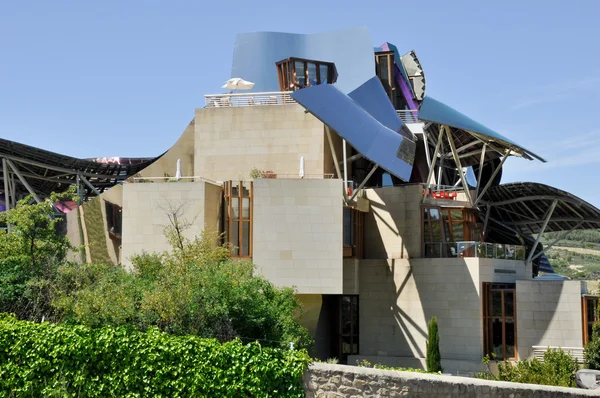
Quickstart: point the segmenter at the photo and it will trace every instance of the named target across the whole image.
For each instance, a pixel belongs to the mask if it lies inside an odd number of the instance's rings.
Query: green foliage
[[[58,267],[64,260],[67,253],[72,247],[66,237],[58,232],[62,219],[55,216],[52,204],[65,199],[73,199],[74,191],[70,190],[60,195],[53,194],[48,200],[32,204],[33,196],[29,196],[17,203],[16,207],[6,212],[0,213],[0,223],[9,226],[9,232],[0,232],[0,309],[14,313],[23,319],[40,320],[43,316],[47,319],[52,317],[52,309],[50,303],[53,282],[56,276]]]
[[[379,364],[373,364],[369,361],[365,359],[357,360],[357,366],[385,370],[402,371],[420,373],[432,373],[441,374],[441,371],[437,372],[429,372],[425,370],[421,369],[412,368],[398,367],[393,367],[385,365]],[[330,363],[329,360],[326,362]]]
[[[292,288],[279,289],[262,277],[254,275],[254,265],[245,261],[235,261],[229,258],[229,247],[216,244],[218,234],[207,232],[200,237],[190,241],[173,233],[174,250],[170,253],[154,254],[142,254],[131,258],[135,272],[128,272],[120,267],[93,265],[66,265],[60,269],[54,304],[65,320],[93,327],[104,325],[116,326],[130,324],[144,331],[154,326],[163,331],[178,335],[191,334],[227,341],[238,338],[248,341],[260,340],[264,345],[286,347],[292,342],[300,348],[309,346],[312,342],[307,330],[299,324],[296,319],[301,306]]]
[[[498,362],[498,376],[493,375],[489,369],[490,357],[486,356],[483,361],[488,367],[488,372],[477,374],[475,377],[491,380],[546,385],[568,387],[576,387],[575,375],[579,367],[577,360],[572,357],[567,353],[559,349],[549,349],[544,353],[543,362],[535,358],[529,360],[525,360],[514,363],[508,361]]]
[[[77,397],[232,397],[249,396],[272,397],[303,397],[302,376],[311,360],[305,351],[293,351],[262,347],[259,343],[243,344],[238,340],[222,344],[213,339],[204,339],[193,336],[171,336],[152,328],[145,332],[136,331],[128,327],[105,327],[93,329],[82,326],[70,326],[45,323],[39,324],[17,320],[10,316],[0,314],[0,395],[12,397],[52,396]]]
[[[441,358],[439,346],[439,334],[437,322],[437,317],[432,317],[428,323],[428,339],[426,349],[426,363],[427,371],[433,373],[442,372],[441,362]]]
[[[600,322],[593,323],[592,338],[585,347],[584,354],[584,358],[586,367],[590,369],[600,370]]]

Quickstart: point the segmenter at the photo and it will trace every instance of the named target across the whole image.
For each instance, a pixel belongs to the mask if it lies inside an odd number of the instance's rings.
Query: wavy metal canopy
[[[368,159],[402,180],[409,181],[412,171],[416,148],[415,142],[406,137],[406,133],[412,135],[400,119],[394,120],[385,112],[377,112],[376,117],[367,111],[371,107],[366,105],[368,98],[376,98],[381,95],[389,103],[380,82],[378,87],[368,81],[364,94],[355,93],[356,101],[344,94],[331,85],[327,84],[319,85],[292,92],[292,98],[331,129],[345,139],[359,152]],[[388,128],[398,126],[397,132]],[[360,106],[361,102],[367,109]],[[381,102],[376,99],[375,104]]]
[[[75,183],[78,174],[84,177],[100,192],[115,185],[150,165],[159,157],[123,159],[122,164],[112,163],[103,163],[88,159],[81,159],[59,154],[12,141],[0,138],[0,158],[8,159],[14,163],[33,190],[40,195],[46,196],[53,192],[61,192],[67,189],[70,185]]]
[[[581,199],[569,193],[547,185],[535,183],[509,183],[490,188],[484,198],[486,204],[490,209],[490,217],[497,220],[501,220],[504,224],[524,234],[538,234],[541,230],[555,200],[556,204],[549,217],[545,232],[554,232],[600,228],[600,210]]]
[[[498,152],[505,150],[509,150],[516,154],[530,160],[534,158],[546,163],[543,158],[530,151],[493,130],[475,121],[467,116],[447,105],[426,95],[421,104],[418,116],[420,120],[427,121],[452,127],[463,131],[476,138],[479,143],[475,142],[472,148],[464,148],[470,150],[476,149],[477,144],[480,146],[485,143]]]

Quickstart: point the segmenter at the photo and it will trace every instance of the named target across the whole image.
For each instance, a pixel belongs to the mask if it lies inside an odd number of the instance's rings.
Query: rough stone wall
[[[451,397],[458,397],[517,398],[557,398],[599,396],[597,392],[579,389],[492,381],[454,376],[444,376],[405,372],[390,371],[341,365],[316,363],[311,365],[309,369],[304,376],[304,385],[307,398],[338,398],[347,397],[351,398],[366,397],[378,398],[389,397],[422,397],[426,398]]]

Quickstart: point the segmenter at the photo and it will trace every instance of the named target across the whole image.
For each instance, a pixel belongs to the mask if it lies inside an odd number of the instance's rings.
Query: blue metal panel
[[[330,32],[313,34],[298,34],[267,32],[245,33],[237,35],[235,44],[231,77],[240,77],[256,84],[250,92],[261,92],[280,91],[276,66],[276,62],[291,57],[311,59],[335,63],[339,77],[335,87],[345,93],[352,91],[375,74],[373,47],[369,32],[363,27]]]
[[[412,140],[416,140],[414,136],[399,117],[386,92],[378,77],[373,77],[352,92],[347,95],[374,118],[382,124],[393,131],[397,132]]]
[[[487,137],[492,140],[496,140],[517,148],[521,149],[529,155],[545,163],[544,159],[498,133],[483,125],[471,119],[467,116],[461,113],[447,105],[426,95],[422,102],[418,115],[419,119],[436,123],[450,126],[482,135]]]
[[[391,130],[380,123],[364,109],[362,108],[349,97],[338,90],[334,86],[325,84],[299,90],[293,93],[292,97],[312,114],[350,143],[353,147],[367,158],[392,174],[405,181],[410,179],[415,152],[415,143]]]

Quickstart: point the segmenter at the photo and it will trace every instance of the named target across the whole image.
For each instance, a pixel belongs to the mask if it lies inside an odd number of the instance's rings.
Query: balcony
[[[462,241],[458,242],[450,242],[446,243],[438,242],[434,242],[424,243],[424,258],[489,258],[494,259],[517,260],[524,261],[526,252],[524,246],[520,245],[515,245],[492,243],[472,241]]]
[[[264,106],[272,106],[293,104],[297,103],[291,97],[291,91],[285,92],[274,92],[252,93],[240,93],[218,94],[213,94],[205,95],[205,108],[230,107]]]
[[[418,123],[420,122],[418,118],[418,110],[396,110],[397,113],[400,118],[405,124],[409,124]]]

